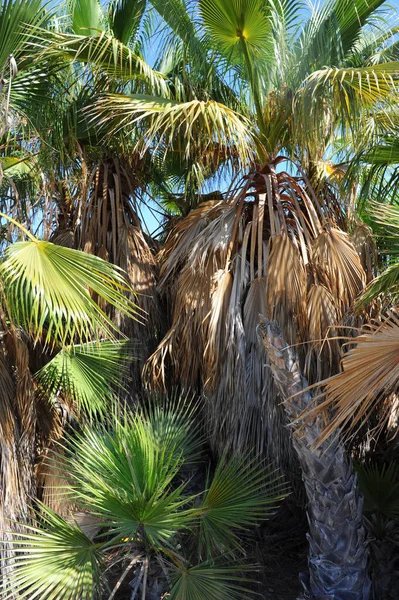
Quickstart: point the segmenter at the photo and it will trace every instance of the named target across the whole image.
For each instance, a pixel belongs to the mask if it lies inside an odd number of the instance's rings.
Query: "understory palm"
[[[201,439],[198,432],[198,414],[195,406],[186,397],[185,402],[152,404],[146,412],[120,414],[109,427],[86,427],[81,434],[71,434],[55,454],[52,467],[59,470],[65,481],[62,489],[55,489],[53,500],[59,495],[61,515],[41,504],[36,512],[36,526],[26,526],[15,545],[15,566],[9,594],[18,591],[21,598],[62,599],[76,600],[103,597],[121,597],[125,577],[131,579],[131,598],[158,598],[168,590],[168,597],[175,599],[219,600],[249,597],[248,584],[242,573],[252,568],[243,564],[246,529],[267,517],[286,492],[283,482],[258,463],[243,458],[223,459],[208,476],[206,489],[193,487],[187,477],[201,458]],[[108,582],[118,564],[122,564],[121,575],[111,588]]]

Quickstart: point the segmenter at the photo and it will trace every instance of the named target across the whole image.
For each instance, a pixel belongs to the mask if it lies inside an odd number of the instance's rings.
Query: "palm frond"
[[[167,453],[170,451],[183,459],[185,465],[197,462],[201,455],[201,449],[204,442],[203,436],[200,432],[201,425],[200,408],[199,402],[195,401],[193,397],[183,394],[177,396],[172,394],[165,396],[151,396],[147,406],[143,408],[145,419],[154,443],[160,450]]]
[[[20,598],[28,598],[32,600],[53,600],[62,598],[66,600],[92,600],[100,597],[100,580],[102,565],[102,557],[100,548],[89,539],[75,523],[68,522],[41,504],[39,517],[41,528],[25,525],[25,532],[19,534],[19,538],[13,541],[14,556],[11,583],[11,589],[6,590],[4,598],[13,598],[16,592]]]
[[[342,372],[317,384],[323,391],[321,395],[317,396],[317,406],[304,415],[307,421],[317,413],[327,414],[333,410],[332,417],[328,419],[321,436],[317,441],[317,445],[321,444],[338,430],[343,430],[347,436],[355,432],[364,425],[372,413],[378,410],[379,414],[377,430],[383,429],[388,422],[391,411],[391,403],[388,398],[397,392],[399,385],[399,319],[394,313],[379,326],[370,327],[370,332],[361,333],[352,343],[356,344],[342,358]]]
[[[59,395],[63,396],[75,403],[78,411],[89,415],[104,414],[121,385],[122,376],[128,369],[132,359],[131,352],[131,342],[126,340],[118,341],[112,341],[93,342],[81,345],[75,345],[64,348],[44,367],[35,375],[42,387],[43,391],[50,400]]]
[[[209,600],[210,598],[220,600],[246,600],[252,596],[248,588],[244,584],[251,581],[242,577],[242,570],[250,570],[250,566],[229,566],[215,565],[212,563],[206,562],[195,566],[187,568],[182,567],[175,571],[175,583],[167,596],[172,600]]]
[[[212,100],[205,101],[193,100],[186,102],[178,102],[160,97],[140,95],[113,95],[109,94],[96,101],[88,113],[90,117],[110,134],[113,135],[123,130],[127,134],[134,132],[138,125],[143,124],[143,138],[138,144],[138,148],[143,154],[149,147],[179,150],[187,158],[200,155],[205,160],[208,154],[211,159],[221,156],[239,156],[244,165],[251,162],[254,145],[254,137],[248,120],[224,105]]]
[[[255,524],[260,520],[267,518],[287,494],[287,485],[282,481],[281,477],[268,471],[267,467],[245,457],[228,459],[222,458],[219,462],[209,487],[201,503],[200,530],[200,552],[203,543],[207,557],[219,553],[232,553],[236,550],[241,548],[241,542],[238,535],[242,536],[242,531],[247,527]]]
[[[126,418],[126,423],[117,422],[113,431],[88,429],[74,440],[70,442],[72,457],[69,467],[73,482],[73,491],[77,504],[97,517],[103,526],[107,525],[108,533],[112,538],[109,544],[121,543],[122,539],[134,540],[151,545],[157,549],[168,546],[176,532],[192,523],[195,517],[195,511],[188,506],[192,498],[184,494],[185,484],[172,487],[171,485],[182,465],[182,453],[178,451],[179,436],[174,435],[175,443],[171,443],[165,448],[157,442],[157,433],[140,413]]]
[[[373,512],[387,517],[394,520],[399,519],[399,468],[397,462],[393,462],[389,464],[358,464],[355,466],[358,478],[360,489],[364,496],[364,502],[363,511],[367,514]]]
[[[138,81],[143,89],[151,93],[159,93],[168,98],[169,90],[164,76],[150,67],[142,57],[138,55],[106,31],[102,31],[96,35],[87,36],[45,31],[39,28],[31,30],[32,45],[42,48],[41,58],[50,61],[60,68],[60,60],[62,65],[62,61],[76,61],[91,65],[93,69],[114,78],[118,78],[127,81]]]
[[[318,120],[326,109],[323,100],[330,96],[333,110],[340,118],[343,124],[351,126],[360,126],[354,121],[363,119],[363,126],[368,111],[372,112],[384,102],[388,108],[389,103],[395,103],[396,91],[399,78],[399,62],[394,61],[367,67],[351,68],[329,68],[321,69],[312,73],[308,77],[304,88],[299,97],[299,106],[302,102],[301,115],[306,119],[307,115]]]
[[[316,265],[325,271],[331,291],[334,297],[341,305],[344,311],[351,306],[364,286],[365,280],[365,272],[360,262],[360,258],[346,233],[332,227],[331,230],[322,232],[314,242],[313,251],[313,257]]]
[[[104,17],[99,0],[73,0],[71,4],[72,6],[72,26],[73,32],[77,35],[85,35],[83,36],[95,35],[99,30],[103,29],[103,17]]]
[[[265,59],[272,50],[272,39],[271,24],[269,18],[269,12],[267,4],[261,0],[200,0],[200,9],[205,25],[211,32],[214,39],[228,56],[230,60],[242,60],[242,42],[255,57],[262,55]]]
[[[114,0],[109,4],[108,15],[109,21],[114,37],[116,38],[126,46],[128,46],[137,31],[142,17],[146,8],[146,0]]]
[[[35,240],[28,242],[19,242],[12,244],[6,249],[5,258],[0,271],[10,312],[15,323],[26,328],[36,341],[43,337],[47,343],[68,343],[76,336],[83,341],[89,341],[94,332],[113,338],[118,330],[112,321],[101,309],[91,296],[89,290],[95,293],[100,298],[132,318],[138,317],[134,303],[125,296],[125,292],[131,292],[122,271],[115,266],[97,257],[75,250],[56,245],[46,241]]]
[[[11,53],[18,59],[25,50],[24,45],[28,39],[27,25],[34,26],[40,26],[46,18],[46,14],[42,7],[44,6],[41,0],[34,0],[27,2],[24,0],[3,0],[1,4],[0,15],[0,69],[3,76],[8,77],[7,69],[5,69],[7,61]]]

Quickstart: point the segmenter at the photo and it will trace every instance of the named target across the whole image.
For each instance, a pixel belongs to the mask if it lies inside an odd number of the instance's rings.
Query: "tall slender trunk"
[[[367,571],[368,553],[365,530],[362,520],[362,499],[359,495],[356,476],[338,436],[332,437],[315,450],[313,445],[324,425],[319,417],[298,429],[298,417],[313,401],[313,394],[309,391],[302,391],[308,387],[308,383],[301,373],[296,355],[292,348],[287,346],[277,323],[264,319],[260,325],[264,343],[268,353],[274,378],[283,401],[284,406],[293,428],[293,443],[300,463],[307,496],[309,528],[309,579],[306,592],[313,600],[368,600],[370,593],[370,583]]]

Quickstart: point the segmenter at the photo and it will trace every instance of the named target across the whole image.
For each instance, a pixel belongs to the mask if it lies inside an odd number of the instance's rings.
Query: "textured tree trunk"
[[[337,436],[331,438],[315,450],[313,444],[324,426],[320,417],[298,429],[298,417],[313,402],[313,394],[309,391],[300,392],[308,387],[308,383],[301,373],[296,355],[292,348],[287,346],[277,324],[264,319],[260,325],[265,346],[268,352],[274,378],[283,401],[285,409],[293,428],[293,443],[300,463],[307,496],[309,529],[309,580],[305,585],[306,597],[316,600],[367,600],[370,595],[370,583],[367,570],[368,552],[365,539],[366,535],[362,520],[362,500],[359,496],[356,475],[340,441]]]
[[[34,390],[28,362],[29,358],[27,347],[21,338],[9,336],[7,353],[0,344],[0,403],[2,410],[0,421],[0,598],[5,590],[9,590],[14,561],[13,539],[16,532],[20,531],[24,523],[29,522],[29,503],[34,499],[36,490],[34,473],[36,416],[34,402]]]

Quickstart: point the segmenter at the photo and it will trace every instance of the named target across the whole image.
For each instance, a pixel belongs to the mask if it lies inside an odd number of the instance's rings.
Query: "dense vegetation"
[[[266,520],[272,516],[284,532],[284,511],[290,506],[297,521],[308,514],[308,570],[303,576],[303,598],[341,600],[394,599],[399,593],[398,351],[399,217],[397,186],[399,171],[399,22],[395,11],[382,0],[328,0],[312,10],[296,0],[72,0],[44,5],[42,0],[2,0],[0,6],[0,215],[1,220],[0,311],[0,581],[3,597],[51,600],[114,599],[236,600],[265,592],[259,555],[269,555]]]

